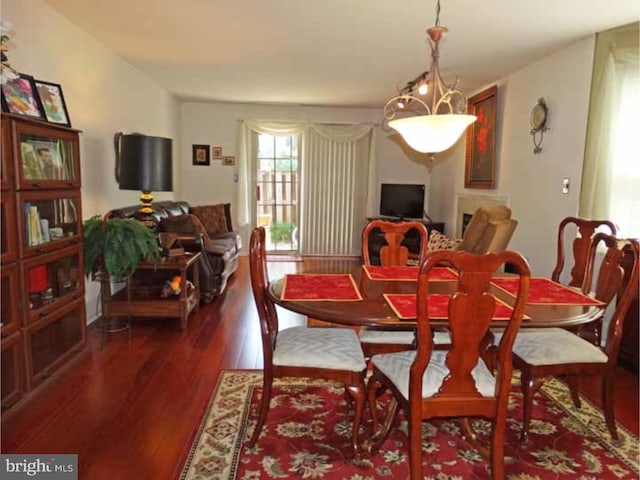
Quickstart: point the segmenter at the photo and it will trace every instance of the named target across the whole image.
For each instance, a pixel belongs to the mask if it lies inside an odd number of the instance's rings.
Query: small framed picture
[[[197,145],[193,144],[192,147],[192,164],[196,166],[210,166],[210,145]]]
[[[47,121],[53,123],[69,126],[71,126],[70,120],[62,90],[61,85],[35,79],[35,84],[44,112]]]
[[[18,78],[9,81],[1,86],[1,91],[2,109],[7,112],[26,116],[43,120],[45,119],[44,112],[36,88],[33,77],[21,73]]]
[[[222,147],[212,147],[212,158],[215,159],[221,159],[222,157]]]
[[[224,156],[226,157],[222,157],[222,165],[231,166],[235,165],[235,157],[233,156]]]

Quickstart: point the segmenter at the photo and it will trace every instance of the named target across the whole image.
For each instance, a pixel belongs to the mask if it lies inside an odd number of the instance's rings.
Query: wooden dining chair
[[[521,441],[528,439],[532,405],[534,396],[548,376],[557,376],[566,380],[570,388],[574,406],[581,407],[577,389],[578,383],[583,377],[597,376],[601,378],[602,401],[607,428],[614,440],[618,438],[614,414],[614,392],[613,383],[624,320],[637,292],[638,284],[638,266],[639,244],[637,240],[620,240],[612,235],[597,233],[593,238],[588,252],[585,273],[584,285],[591,285],[596,263],[595,259],[599,244],[604,243],[606,251],[598,272],[594,297],[608,305],[617,296],[617,303],[608,328],[608,333],[604,347],[597,346],[573,333],[561,328],[533,329],[522,329],[516,338],[513,349],[515,367],[521,370],[524,408]]]
[[[557,242],[557,257],[556,264],[552,273],[551,278],[553,281],[577,288],[582,288],[585,274],[589,249],[591,241],[597,230],[602,229],[607,230],[603,232],[612,235],[617,235],[617,230],[615,224],[607,220],[593,220],[576,217],[566,217],[559,223]],[[568,282],[561,282],[561,276],[565,267],[565,245],[567,242],[567,226],[575,226],[577,235],[571,243],[572,255],[572,264],[569,271],[570,277]]]
[[[584,281],[590,244],[597,230],[613,235],[617,235],[617,229],[614,223],[608,220],[594,220],[577,217],[566,217],[559,223],[557,243],[557,257],[556,264],[550,278],[559,283],[563,283],[569,286],[582,289],[585,293],[589,293],[589,286],[583,286]],[[594,321],[576,328],[568,329],[588,340],[596,346],[600,345],[601,340],[602,316]],[[568,281],[563,281],[563,273],[565,269],[565,247],[570,242],[571,249],[571,262]],[[575,228],[575,235],[572,239],[567,237]]]
[[[372,220],[364,228],[362,232],[362,256],[364,265],[371,265],[371,257],[369,249],[371,235],[384,235],[387,245],[381,246],[379,254],[381,266],[406,266],[409,258],[409,251],[402,243],[408,231],[414,229],[418,232],[420,239],[420,246],[417,260],[420,264],[426,256],[429,235],[426,226],[420,221],[406,221],[396,222],[381,220]],[[415,330],[399,330],[377,329],[362,327],[359,333],[359,337],[365,357],[370,358],[373,354],[395,352],[409,349],[415,343]],[[445,332],[438,332],[438,338],[442,341],[447,341]]]
[[[417,260],[420,264],[426,256],[428,240],[428,231],[426,227],[422,222],[416,221],[403,221],[395,222],[375,219],[369,222],[364,228],[362,232],[362,255],[364,265],[371,265],[371,253],[369,248],[370,236],[383,234],[386,244],[379,249],[380,266],[400,266],[407,265],[409,258],[409,251],[407,247],[401,244],[410,230],[414,229],[418,232],[420,241],[418,256]]]
[[[263,227],[258,227],[251,233],[249,258],[251,283],[260,323],[264,362],[263,391],[258,420],[248,445],[253,446],[258,439],[268,412],[274,378],[291,377],[307,377],[333,380],[344,384],[346,391],[354,401],[355,409],[352,431],[352,444],[355,452],[359,451],[358,433],[365,401],[365,383],[366,363],[357,336],[353,330],[341,328],[308,328],[304,326],[294,327],[279,331],[277,314],[274,303],[270,300],[267,291],[269,285],[265,249],[265,231]]]
[[[507,251],[495,254],[476,255],[458,251],[436,251],[428,255],[420,270],[417,289],[418,350],[372,356],[373,373],[366,387],[375,433],[373,440],[367,444],[367,451],[375,452],[388,436],[399,406],[405,410],[408,421],[410,474],[412,479],[422,479],[422,421],[437,417],[482,417],[492,422],[490,457],[492,479],[504,479],[504,450],[507,410],[512,371],[511,351],[513,342],[521,323],[530,281],[530,271],[525,259],[518,253]],[[452,345],[450,351],[434,350],[430,323],[428,274],[431,269],[441,263],[448,263],[459,272],[459,279],[448,306]],[[519,276],[519,286],[515,304],[500,341],[496,347],[490,346],[492,337],[489,330],[492,323],[496,299],[489,291],[491,276],[506,262],[510,263]],[[382,426],[378,427],[376,404],[381,390],[390,390],[393,395]],[[462,422],[468,437],[483,453],[486,449],[478,444],[468,419]]]

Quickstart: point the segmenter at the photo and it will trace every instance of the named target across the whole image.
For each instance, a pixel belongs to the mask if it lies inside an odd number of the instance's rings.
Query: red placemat
[[[419,267],[413,266],[375,266],[365,265],[363,267],[369,279],[375,280],[398,281],[416,281],[418,276]],[[455,271],[447,267],[434,267],[429,275],[429,281],[448,281],[457,280],[458,276]]]
[[[285,277],[281,299],[285,301],[361,301],[362,298],[351,275],[349,274],[288,274]]]
[[[399,319],[413,319],[417,318],[417,296],[414,294],[384,294],[385,298]],[[429,310],[429,317],[433,319],[444,319],[448,318],[448,306],[451,295],[447,294],[428,294]],[[499,320],[505,320],[511,317],[512,308],[496,297],[496,305],[493,318]]]
[[[589,305],[602,306],[604,303],[592,297],[585,295],[578,291],[545,278],[541,278],[533,277],[530,282],[529,297],[528,295],[527,304],[545,304],[568,305]],[[517,277],[513,278],[509,277],[497,277],[492,279],[491,283],[514,297],[516,296],[519,281]]]

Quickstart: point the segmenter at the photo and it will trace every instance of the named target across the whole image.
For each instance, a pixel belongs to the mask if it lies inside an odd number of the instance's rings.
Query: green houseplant
[[[155,260],[159,258],[159,247],[154,233],[142,223],[134,219],[112,218],[105,221],[99,216],[95,216],[83,222],[84,268],[85,275],[94,279],[98,278],[101,273],[107,273],[111,278],[120,280],[126,278],[132,274],[140,261],[146,259]]]

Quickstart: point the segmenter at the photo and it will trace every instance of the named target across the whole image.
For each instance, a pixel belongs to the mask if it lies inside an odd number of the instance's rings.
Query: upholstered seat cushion
[[[381,330],[377,330],[364,327],[359,331],[359,338],[361,343],[383,344],[405,344],[410,345],[414,342],[415,335],[413,331]],[[433,343],[438,345],[451,344],[450,333],[437,331],[433,333]]]
[[[410,367],[416,356],[416,351],[406,351],[404,352],[376,355],[372,357],[371,361],[396,387],[403,396],[408,400],[409,380]],[[423,376],[422,387],[422,398],[428,398],[437,393],[445,377],[449,374],[449,370],[445,363],[447,351],[434,350],[431,355],[431,359]],[[481,359],[471,373],[480,394],[485,397],[493,397],[495,393],[495,379]]]
[[[273,358],[273,365],[323,368],[359,372],[366,368],[365,359],[356,334],[353,330],[344,328],[309,328],[302,326],[283,330],[278,333]]]
[[[535,366],[574,363],[606,363],[608,359],[607,355],[600,349],[589,342],[566,330],[559,328],[545,328],[543,329],[521,329],[518,333],[514,342],[513,353],[529,364]]]
[[[413,343],[415,336],[413,331],[389,330],[378,330],[364,327],[360,330],[359,335],[360,342],[364,343],[387,344],[403,344],[410,345]]]

